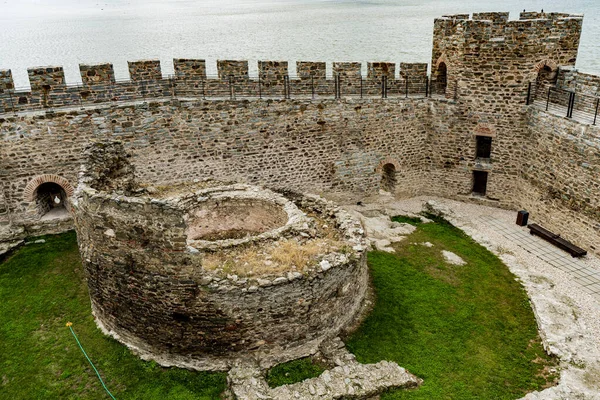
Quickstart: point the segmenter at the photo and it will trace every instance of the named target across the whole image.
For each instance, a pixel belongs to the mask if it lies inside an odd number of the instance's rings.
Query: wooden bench
[[[558,235],[536,224],[530,224],[526,226],[530,229],[530,234],[538,236],[554,245],[563,250],[569,253],[574,257],[581,257],[586,255],[587,251],[577,246],[562,238]]]

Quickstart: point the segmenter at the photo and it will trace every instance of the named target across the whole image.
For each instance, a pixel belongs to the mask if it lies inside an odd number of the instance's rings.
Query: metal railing
[[[330,79],[310,77],[291,77],[287,75],[277,78],[260,76],[256,79],[231,75],[226,77],[210,76],[206,78],[195,78],[172,76],[158,80],[136,81],[126,80],[100,84],[84,85],[85,84],[59,86],[40,91],[18,88],[0,93],[0,113],[14,113],[22,111],[49,110],[65,107],[83,107],[87,105],[106,103],[110,104],[164,98],[228,99],[233,100],[247,98],[294,99],[339,99],[347,97],[362,98],[422,98],[446,94],[446,88],[432,82],[427,76],[403,77],[394,80],[384,76],[366,79],[361,77],[353,78],[337,75]]]
[[[532,81],[528,86],[526,104],[535,106],[549,112],[585,123],[596,125],[598,121],[598,114],[600,110],[600,97],[555,87],[551,85],[542,85]]]

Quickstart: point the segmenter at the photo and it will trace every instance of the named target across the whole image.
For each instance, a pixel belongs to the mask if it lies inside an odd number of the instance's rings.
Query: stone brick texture
[[[14,89],[14,85],[11,70],[0,70],[0,93],[2,93],[7,90],[11,90]]]
[[[206,79],[206,67],[205,60],[201,59],[173,59],[175,75],[177,78],[190,79]]]
[[[326,62],[316,62],[298,61],[296,65],[298,79],[311,79],[326,80]]]
[[[339,77],[340,83],[342,87],[341,91],[346,94],[360,94],[362,85],[361,78],[362,80],[361,63],[357,62],[334,62],[332,67],[333,69],[333,75]]]
[[[316,62],[298,61],[296,64],[297,77],[298,81],[292,84],[294,90],[298,88],[305,93],[313,93],[316,95],[331,95],[334,91],[334,85],[332,80],[326,80],[326,62]]]
[[[65,88],[65,79],[63,67],[57,66],[51,66],[47,67],[40,67],[27,69],[31,88],[30,103],[39,104],[45,107],[49,107],[57,105],[51,96],[54,92],[62,92]]]
[[[285,79],[289,76],[288,71],[288,63],[285,61],[258,61],[258,72],[265,95],[285,94]]]
[[[303,99],[233,100],[202,100],[202,88],[214,90],[229,98],[229,86],[218,79],[207,79],[206,87],[191,90],[197,99],[172,99],[168,80],[157,81],[156,90],[147,95],[155,100],[142,104],[103,104],[104,96],[97,99],[99,104],[84,110],[55,110],[51,113],[27,112],[0,114],[2,170],[6,171],[5,198],[14,223],[30,221],[22,190],[35,175],[57,174],[74,183],[84,145],[97,136],[119,138],[133,155],[132,161],[143,180],[165,183],[202,177],[262,184],[272,187],[324,193],[344,193],[357,198],[378,192],[381,179],[380,164],[385,159],[397,160],[395,195],[437,195],[516,209],[531,207],[533,219],[547,222],[550,228],[594,252],[600,240],[597,215],[592,212],[600,193],[597,169],[598,128],[573,121],[566,121],[526,105],[527,85],[536,81],[540,66],[547,65],[559,70],[558,85],[594,95],[600,78],[573,71],[582,25],[582,16],[557,13],[522,13],[519,20],[507,20],[506,13],[445,16],[434,21],[431,87],[440,79],[438,68],[442,61],[447,67],[447,86],[443,95],[426,98],[360,99],[361,63],[333,62],[333,75],[340,75],[342,99]],[[247,61],[218,61],[219,76],[225,80],[231,73],[249,83],[239,84],[239,94],[256,80],[249,79]],[[471,196],[475,170],[488,172],[487,196]],[[492,136],[491,159],[480,160],[475,157],[477,136]],[[400,65],[400,78],[392,88],[402,94],[403,71],[414,71],[419,76],[426,74],[423,65]],[[117,88],[124,94],[142,89],[134,83],[125,83]],[[308,64],[297,70],[305,77],[308,71],[323,71],[322,66]],[[545,165],[560,165],[561,172],[550,175]],[[548,195],[550,187],[553,198],[534,204],[532,199]],[[32,93],[15,93],[15,98],[30,101]],[[325,79],[322,87],[332,86],[333,80]],[[67,93],[63,104],[73,98]],[[356,98],[343,98],[352,93]]]
[[[89,86],[107,84],[115,84],[115,78],[113,65],[110,63],[105,63],[103,64],[90,65],[84,64],[80,64],[79,66],[82,82],[85,86]]]
[[[0,110],[6,110],[11,108],[14,101],[8,93],[10,90],[14,90],[14,84],[11,70],[0,70]]]
[[[231,76],[237,79],[249,79],[248,61],[224,60],[218,60],[217,65],[218,77],[223,80],[227,80]]]
[[[128,62],[129,73],[131,81],[144,81],[161,80],[162,76],[160,64],[160,61],[156,60],[141,60],[139,61],[132,61]]]

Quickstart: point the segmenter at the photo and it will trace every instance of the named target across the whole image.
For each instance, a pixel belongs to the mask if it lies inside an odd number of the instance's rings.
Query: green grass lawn
[[[545,371],[556,365],[556,361],[547,356],[543,350],[532,310],[524,290],[498,258],[456,228],[442,220],[435,223],[417,224],[417,230],[403,241],[395,245],[396,253],[369,252],[368,259],[377,298],[373,311],[359,329],[346,341],[349,348],[362,363],[373,363],[382,360],[394,361],[425,380],[419,389],[408,391],[396,391],[383,395],[382,399],[516,399],[533,390],[541,389],[555,378]],[[468,262],[463,267],[447,264],[441,253],[442,249],[454,252]],[[433,243],[433,248],[417,244],[424,242]]]
[[[275,387],[287,384],[291,384],[318,376],[327,369],[323,366],[317,363],[309,357],[300,359],[277,365],[269,370],[266,377],[268,383],[270,387]]]
[[[525,293],[505,266],[493,255],[454,227],[442,221],[424,224],[410,220],[418,229],[396,247],[397,253],[371,252],[368,259],[377,298],[375,307],[360,329],[347,340],[348,347],[362,363],[393,360],[425,380],[418,390],[387,392],[381,399],[515,399],[534,389],[542,389],[551,378],[545,371],[556,364],[542,350],[533,314]],[[46,237],[46,243],[25,246],[0,264],[0,399],[108,399],[93,371],[78,348],[65,323],[70,322],[116,399],[218,399],[226,384],[225,374],[198,373],[175,368],[167,369],[140,360],[123,346],[102,334],[94,325],[74,233],[67,234]],[[299,381],[320,374],[322,368],[307,358],[275,367],[267,375],[272,386]],[[460,267],[446,264],[441,254],[442,248],[454,252],[468,262]],[[430,248],[416,244],[424,242],[435,244]]]
[[[65,324],[70,320],[81,342],[98,369],[108,387],[117,399],[219,399],[226,385],[225,374],[192,372],[178,368],[164,369],[152,362],[141,361],[126,348],[117,342],[104,336],[96,327],[91,314],[90,303],[81,265],[74,232],[61,235],[45,237],[47,243],[24,246],[0,265],[0,399],[109,399]]]

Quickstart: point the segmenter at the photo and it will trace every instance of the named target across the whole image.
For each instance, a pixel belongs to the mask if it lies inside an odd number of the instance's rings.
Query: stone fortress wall
[[[247,61],[218,61],[219,77],[207,77],[204,60],[175,59],[175,77],[161,78],[159,61],[130,62],[131,81],[115,82],[111,64],[81,66],[83,85],[66,86],[61,68],[30,69],[31,92],[14,91],[10,71],[0,71],[0,92],[5,113],[0,115],[1,146],[0,151],[0,222],[12,227],[25,226],[28,231],[45,230],[35,203],[35,178],[44,175],[60,177],[74,185],[83,147],[93,138],[116,138],[125,144],[142,179],[158,183],[181,182],[207,177],[259,184],[274,188],[347,195],[357,199],[377,192],[382,184],[399,196],[436,195],[516,209],[527,208],[534,219],[589,250],[597,252],[600,241],[599,128],[527,106],[527,88],[546,70],[558,76],[557,84],[575,89],[592,88],[600,79],[573,72],[582,24],[582,16],[553,13],[522,13],[519,20],[509,21],[507,13],[483,13],[447,16],[435,20],[430,79],[425,64],[401,64],[397,79],[395,63],[367,63],[367,76],[361,77],[361,63],[333,62],[334,77],[327,79],[325,62],[297,62],[297,77],[288,77],[288,62],[260,61],[258,78],[249,78]],[[406,82],[421,82],[431,96],[402,96]],[[478,143],[484,138],[492,143],[488,157],[477,157]],[[485,195],[473,195],[475,179],[487,178]],[[398,95],[382,99],[381,82]],[[297,87],[303,82],[309,85],[300,97]],[[332,98],[339,84],[342,93]]]
[[[326,63],[298,61],[296,65],[296,76],[289,77],[288,61],[258,61],[258,74],[256,78],[250,77],[248,61],[232,60],[217,60],[217,76],[208,76],[204,59],[173,59],[175,75],[167,77],[162,76],[160,60],[141,60],[128,63],[129,79],[124,81],[116,81],[113,65],[108,63],[92,65],[79,64],[82,85],[66,85],[63,67],[37,67],[28,69],[30,89],[15,89],[11,70],[0,70],[0,113],[39,110],[58,107],[79,106],[112,101],[123,101],[150,98],[179,96],[208,97],[229,97],[234,93],[239,96],[287,96],[286,89],[289,85],[296,94],[332,94],[335,89],[335,79],[326,79]],[[386,79],[389,92],[403,92],[410,88],[418,88],[424,93],[427,82],[427,63],[400,63],[396,79],[396,64],[389,62],[367,62],[367,76],[362,77],[360,63],[344,62],[335,62],[332,66],[333,77],[339,76],[344,86],[341,93],[372,95],[380,94],[382,79]]]

